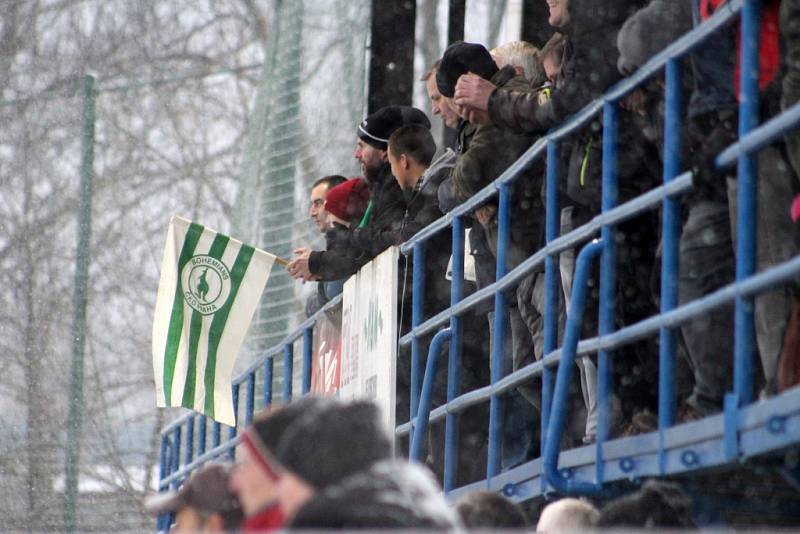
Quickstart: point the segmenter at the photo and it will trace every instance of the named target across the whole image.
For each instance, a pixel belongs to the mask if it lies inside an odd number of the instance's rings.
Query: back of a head
[[[508,65],[522,68],[524,77],[531,81],[539,69],[539,49],[531,43],[526,41],[513,41],[499,46],[492,50],[492,54],[497,61],[499,68]]]
[[[596,526],[600,527],[633,528],[654,528],[695,527],[691,517],[692,502],[677,483],[651,480],[645,483],[640,490],[612,501],[602,508]]]
[[[618,68],[622,74],[629,75],[687,31],[692,27],[691,11],[688,4],[685,0],[653,0],[649,5],[635,13],[626,20],[617,34],[617,47],[619,51]]]
[[[575,532],[592,528],[599,515],[598,510],[588,502],[573,498],[564,498],[549,504],[542,510],[537,524],[536,531],[542,533],[555,534]]]
[[[448,505],[440,489],[430,473],[422,467],[400,460],[375,463],[372,467],[320,492],[298,511],[289,525],[291,529],[319,530],[324,529],[419,529],[423,531],[456,531],[460,525],[456,514]]]
[[[370,194],[368,184],[360,177],[356,177],[348,180],[328,190],[325,197],[325,207],[328,212],[338,218],[352,224],[360,220],[363,216],[367,208],[370,198]]]
[[[446,49],[436,74],[437,87],[442,95],[452,98],[455,92],[455,86],[460,76],[471,72],[489,81],[499,69],[488,50],[482,45],[474,43],[457,42],[452,44]]]
[[[396,130],[389,139],[388,147],[390,152],[397,157],[404,154],[425,167],[429,166],[436,151],[436,145],[429,129],[417,124],[404,126]]]
[[[287,405],[282,411],[290,411],[293,416],[292,421],[283,431],[272,451],[275,458],[280,464],[314,487],[320,489],[336,483],[356,473],[369,468],[372,464],[391,457],[392,444],[377,405],[367,401],[344,402],[328,397],[306,396]]]
[[[521,508],[498,493],[487,491],[481,491],[467,494],[456,502],[455,509],[465,527],[472,529],[504,528],[508,529],[525,527],[527,523],[526,517]]]

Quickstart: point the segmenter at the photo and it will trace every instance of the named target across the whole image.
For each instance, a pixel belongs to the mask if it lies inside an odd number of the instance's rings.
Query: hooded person
[[[359,529],[414,529],[451,532],[459,531],[461,526],[455,511],[449,506],[440,489],[429,472],[420,466],[403,461],[390,461],[378,462],[371,467],[319,492],[298,511],[289,525],[292,529],[317,530],[322,529],[354,530]]]
[[[144,502],[145,509],[152,515],[159,516],[166,514],[175,514],[175,521],[170,531],[174,533],[211,532],[229,532],[239,530],[243,517],[242,507],[238,499],[228,488],[231,471],[230,466],[211,462],[196,470],[176,491],[157,493],[146,498]]]
[[[358,125],[356,148],[354,156],[360,163],[363,175],[369,187],[371,200],[363,217],[348,234],[346,244],[351,250],[346,259],[332,254],[324,256],[319,252],[304,248],[295,249],[296,257],[287,265],[287,270],[292,278],[313,279],[338,279],[350,276],[392,244],[385,236],[386,232],[399,228],[402,224],[405,207],[402,191],[391,173],[387,158],[388,139],[395,130],[405,125],[418,124],[430,129],[430,121],[422,110],[407,106],[386,106],[371,114]]]
[[[391,458],[392,446],[378,407],[374,403],[363,401],[345,403],[329,397],[306,396],[287,405],[252,425],[244,434],[242,440],[253,455],[257,456],[265,470],[271,472],[276,484],[276,499],[283,517],[290,520],[301,507],[318,493],[361,471],[369,469],[374,463]]]

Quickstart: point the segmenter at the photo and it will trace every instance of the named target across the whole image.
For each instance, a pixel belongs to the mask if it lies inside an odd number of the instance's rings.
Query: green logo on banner
[[[229,269],[219,260],[207,255],[196,255],[186,264],[181,273],[181,282],[182,294],[187,304],[202,315],[209,315],[214,313],[224,306],[230,295],[231,286]]]
[[[383,329],[383,321],[380,308],[376,300],[369,300],[367,320],[364,326],[364,334],[366,341],[368,350],[371,351],[375,348],[379,337]]]

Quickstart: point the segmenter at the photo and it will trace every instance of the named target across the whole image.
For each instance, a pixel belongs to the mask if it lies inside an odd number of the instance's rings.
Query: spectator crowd
[[[457,134],[455,147],[438,146],[430,133],[431,121],[420,109],[398,105],[378,109],[356,127],[355,152],[363,176],[348,179],[335,173],[316,180],[311,189],[309,215],[325,238],[325,250],[298,248],[287,269],[292,278],[319,283],[306,308],[310,315],[343,290],[343,281],[387,248],[403,242],[492,183],[538,140],[724,5],[723,0],[546,0],[554,36],[540,49],[527,42],[509,43],[490,51],[480,44],[456,42],[423,75],[433,114]],[[531,524],[522,511],[497,494],[471,494],[450,508],[436,485],[442,474],[443,429],[429,431],[428,469],[399,460],[408,445],[389,438],[373,405],[310,397],[296,401],[257,420],[243,435],[233,472],[214,464],[195,474],[175,493],[149,504],[154,513],[176,512],[176,526],[208,524],[230,530],[404,527],[434,529],[521,527]],[[680,305],[711,293],[735,281],[737,175],[716,168],[714,158],[737,139],[739,66],[738,24],[722,27],[681,61],[680,171],[692,170],[695,186],[682,199],[678,293]],[[562,235],[601,213],[602,116],[561,142],[559,161],[539,161],[524,168],[511,187],[509,240],[505,250],[507,271],[516,267],[544,246],[545,165],[559,165]],[[488,383],[491,338],[500,335],[507,341],[501,358],[506,375],[544,357],[544,269],[537,269],[505,293],[509,304],[504,321],[497,321],[491,301],[479,303],[463,316],[462,391]],[[733,309],[729,305],[685,323],[678,329],[678,423],[720,412],[733,380]],[[764,148],[758,155],[758,270],[796,257],[800,243],[799,132]],[[664,161],[665,81],[659,73],[619,101],[618,204],[662,184]],[[616,226],[616,327],[631,325],[659,312],[660,240],[659,212],[646,212]],[[761,15],[759,122],[765,122],[800,99],[800,0],[765,0]],[[646,484],[639,495],[598,510],[584,501],[559,500],[541,514],[539,531],[556,532],[593,526],[690,526],[690,505],[677,487]],[[613,366],[612,434],[620,437],[656,429],[658,346],[655,339],[645,339],[617,350]],[[785,343],[800,330],[797,286],[775,288],[754,298],[760,394],[768,398],[784,386],[780,370],[796,350]],[[539,456],[540,385],[531,381],[508,394],[504,404],[502,466],[505,470]],[[498,250],[498,199],[493,197],[467,216],[466,295],[494,283]],[[423,315],[427,319],[450,306],[451,234],[445,229],[426,242]],[[566,445],[589,444],[597,439],[597,362],[594,356],[578,359],[579,377]],[[459,484],[481,479],[485,473],[488,408],[473,407],[461,425]],[[561,343],[573,284],[576,250],[566,250],[558,255],[558,336]],[[397,420],[409,419],[410,352],[398,351]],[[400,334],[411,328],[411,258],[400,258]],[[591,274],[581,338],[597,336],[599,269]],[[444,403],[447,391],[438,383],[434,402]],[[506,332],[494,332],[495,324],[505,325]]]

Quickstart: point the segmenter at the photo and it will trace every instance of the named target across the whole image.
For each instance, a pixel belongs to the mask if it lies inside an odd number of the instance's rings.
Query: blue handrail
[[[540,494],[553,489],[561,492],[599,494],[605,481],[640,473],[667,474],[711,465],[696,448],[676,446],[675,433],[675,328],[722,305],[736,301],[735,364],[734,393],[727,396],[722,422],[726,462],[744,454],[742,436],[753,429],[742,425],[743,416],[760,417],[765,407],[752,405],[752,364],[755,343],[752,308],[754,294],[794,281],[800,273],[800,256],[756,274],[755,270],[757,175],[757,151],[800,124],[800,104],[758,127],[758,54],[760,6],[759,0],[728,0],[713,16],[661,51],[631,76],[623,80],[538,141],[490,185],[400,246],[404,254],[414,253],[412,329],[401,338],[400,345],[412,345],[411,420],[396,427],[398,437],[412,432],[411,453],[419,457],[427,424],[446,418],[445,459],[445,491],[455,491],[457,456],[457,416],[470,406],[490,401],[489,448],[485,486],[496,488],[534,480]],[[740,139],[716,157],[720,169],[738,162],[739,206],[736,282],[679,307],[677,289],[680,195],[692,189],[692,174],[680,172],[681,86],[681,61],[691,50],[739,16],[741,21]],[[616,460],[609,456],[609,401],[614,349],[659,334],[659,432],[653,436],[657,468],[646,469],[627,456]],[[616,207],[617,102],[663,69],[666,79],[663,185]],[[616,330],[614,315],[614,225],[660,205],[662,209],[661,313]],[[603,212],[581,227],[559,237],[559,150],[561,141],[574,134],[601,113],[603,117]],[[504,293],[543,264],[545,273],[544,359],[504,376],[503,360],[506,303]],[[510,223],[510,186],[533,162],[547,157],[546,246],[509,272],[505,259]],[[598,436],[590,457],[594,472],[582,480],[575,474],[573,451],[560,452],[560,441],[566,416],[569,374],[574,372],[574,359],[598,352]],[[500,472],[500,451],[502,447],[502,395],[540,375],[542,383],[542,460],[508,474]],[[206,451],[206,420],[202,416],[196,434],[194,415],[187,415],[166,426],[162,432],[159,487],[163,490],[179,484],[191,470],[214,457],[231,452],[240,439],[232,428],[225,443],[221,443],[219,423],[213,425],[211,447]],[[463,299],[463,218],[490,199],[499,197],[496,282]],[[461,316],[479,303],[494,297],[495,313],[491,384],[477,390],[460,393]],[[264,372],[263,407],[273,402],[273,357],[284,354],[284,401],[292,398],[293,343],[303,338],[303,394],[309,390],[311,329],[320,316],[341,303],[341,295],[301,325],[233,381],[235,387],[247,380],[245,419],[249,422],[253,415],[255,372]],[[428,239],[450,227],[453,234],[453,273],[450,308],[426,319],[423,315],[425,245]],[[578,257],[563,348],[558,349],[558,254],[595,238],[599,231],[601,238],[585,246]],[[580,319],[589,264],[599,256],[601,262],[599,331],[597,337],[580,340]],[[428,392],[444,338],[450,341],[447,403],[431,411]],[[445,333],[434,336],[424,378],[420,374],[421,340],[445,327]],[[789,427],[784,423],[767,428],[776,441]],[[187,440],[181,466],[182,436]]]

